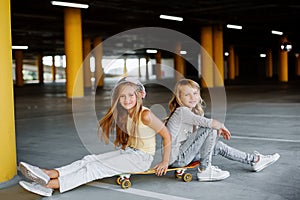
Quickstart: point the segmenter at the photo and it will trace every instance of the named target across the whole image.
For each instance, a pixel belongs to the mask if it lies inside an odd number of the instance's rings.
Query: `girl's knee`
[[[209,140],[214,144],[218,143],[217,142],[217,138],[218,140],[217,136],[218,138],[217,130],[215,130],[211,129],[208,135]]]
[[[211,137],[216,140],[217,140],[218,136],[218,131],[213,129],[212,128]]]
[[[214,155],[216,155],[220,154],[220,153],[223,149],[224,143],[218,140],[215,145],[214,151]]]
[[[217,141],[215,146],[217,147],[215,148],[222,148],[223,145],[224,147],[224,143],[223,142],[218,140],[219,141]]]

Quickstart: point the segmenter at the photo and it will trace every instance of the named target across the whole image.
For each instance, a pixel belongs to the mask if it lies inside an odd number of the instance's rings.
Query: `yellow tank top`
[[[129,136],[129,143],[128,146],[134,148],[141,150],[150,154],[153,155],[155,154],[156,146],[156,137],[155,139],[156,132],[151,128],[143,123],[140,115],[139,120],[138,135],[140,137],[136,140],[135,138],[131,137],[130,138],[131,133],[129,131],[130,127],[132,123],[132,119],[129,117],[128,116],[127,125],[127,132]],[[148,108],[144,107],[143,106],[142,110],[149,110]]]

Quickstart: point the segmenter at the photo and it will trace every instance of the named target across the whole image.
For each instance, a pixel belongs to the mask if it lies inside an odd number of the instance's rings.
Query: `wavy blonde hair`
[[[116,135],[114,143],[115,146],[122,146],[124,149],[127,145],[129,140],[129,136],[127,132],[127,128],[128,112],[127,110],[123,108],[119,101],[121,93],[126,87],[130,86],[135,88],[135,94],[137,101],[136,105],[132,114],[132,124],[129,128],[130,133],[130,137],[137,138],[139,136],[138,132],[139,120],[142,110],[142,98],[140,94],[140,90],[141,90],[139,86],[133,83],[129,82],[122,82],[117,84],[117,85],[112,92],[111,101],[112,103],[106,114],[99,120],[99,126],[98,133],[99,137],[107,143],[109,142],[109,138],[111,134],[113,134],[114,130],[116,131]]]
[[[180,79],[176,84],[174,90],[173,95],[168,105],[170,113],[170,114],[166,119],[165,121],[167,121],[178,107],[183,106],[183,104],[180,98],[180,95],[182,91],[182,86],[189,86],[193,88],[198,90],[200,95],[200,88],[199,84],[194,81],[190,79]],[[201,97],[201,95],[199,103],[191,110],[196,114],[198,114],[202,116],[204,115],[204,111],[203,108],[205,107],[205,103]]]

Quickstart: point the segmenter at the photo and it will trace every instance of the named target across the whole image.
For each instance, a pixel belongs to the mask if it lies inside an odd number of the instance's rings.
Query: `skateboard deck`
[[[192,174],[184,172],[188,169],[191,169],[196,167],[199,166],[200,161],[194,161],[196,162],[192,162],[188,165],[183,167],[171,167],[167,169],[167,172],[171,171],[175,171],[175,177],[179,179],[181,179],[185,182],[189,182],[193,179]],[[119,176],[116,181],[119,186],[120,184],[123,189],[127,189],[131,187],[131,185],[130,176],[136,174],[155,174],[155,172],[156,172],[154,168],[150,168],[149,170],[141,172],[128,173],[119,175]]]
[[[198,166],[199,165],[199,161],[194,161],[196,162],[193,162],[186,166],[182,167],[171,167],[167,169],[167,172],[176,170],[180,170],[194,168]],[[132,174],[153,174],[155,173],[155,169],[154,168],[150,168],[149,170],[141,172],[129,173]]]

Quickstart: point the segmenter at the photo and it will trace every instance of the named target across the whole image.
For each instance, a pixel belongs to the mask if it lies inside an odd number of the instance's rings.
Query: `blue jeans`
[[[190,135],[186,141],[184,141],[180,148],[178,158],[172,166],[173,167],[180,167],[185,166],[192,162],[193,161],[200,160],[200,164],[199,168],[204,169],[211,164],[211,158],[214,151],[217,135],[217,131],[210,128],[206,128],[202,127],[197,129],[194,133],[190,133]]]
[[[226,158],[231,160],[236,161],[247,164],[252,164],[256,158],[257,157],[253,154],[246,153],[239,150],[231,147],[224,143],[218,140],[215,146],[213,155],[220,155]]]

